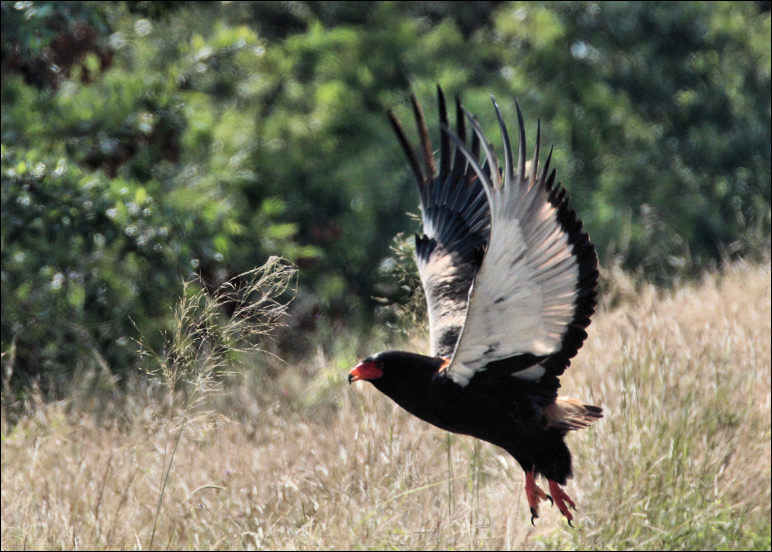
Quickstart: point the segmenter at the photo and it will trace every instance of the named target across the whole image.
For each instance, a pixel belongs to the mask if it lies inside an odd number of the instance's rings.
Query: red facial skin
[[[365,362],[361,362],[352,369],[349,375],[349,383],[353,383],[355,381],[376,379],[383,375],[383,371],[378,368],[375,361],[369,361]]]

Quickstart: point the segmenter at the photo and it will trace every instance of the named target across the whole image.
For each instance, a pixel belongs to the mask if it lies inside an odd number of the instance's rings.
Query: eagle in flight
[[[551,500],[571,525],[575,503],[561,487],[572,474],[571,455],[563,439],[569,431],[583,429],[603,416],[601,408],[572,398],[558,396],[559,378],[582,346],[597,299],[598,262],[595,249],[550,166],[551,151],[540,171],[540,125],[530,167],[526,168],[526,140],[521,111],[517,104],[519,139],[518,156],[515,164],[506,126],[497,103],[493,100],[503,143],[502,167],[478,122],[456,99],[456,129],[450,130],[444,94],[438,86],[439,117],[441,129],[439,159],[435,159],[423,113],[415,97],[411,96],[420,142],[419,157],[392,111],[388,114],[419,186],[423,233],[416,236],[416,261],[427,300],[431,347],[431,356],[401,351],[382,351],[361,361],[349,373],[349,381],[366,380],[410,413],[444,430],[473,436],[498,446],[510,453],[525,471],[525,491],[533,519],[538,517],[539,501]],[[547,479],[549,495],[536,484],[537,475]],[[471,145],[467,140],[467,123],[471,128]]]

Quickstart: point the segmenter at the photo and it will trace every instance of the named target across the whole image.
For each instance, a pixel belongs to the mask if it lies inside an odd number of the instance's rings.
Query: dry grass
[[[358,355],[375,352],[380,344],[364,346],[341,335],[333,359],[322,356],[304,366],[284,366],[262,355],[253,358],[258,367],[229,379],[223,393],[206,393],[204,406],[191,407],[187,394],[140,386],[111,415],[83,413],[91,402],[76,398],[63,403],[34,405],[16,425],[9,424],[3,407],[2,440],[2,549],[148,548],[181,549],[313,549],[576,548],[651,549],[770,549],[770,264],[760,266],[737,265],[666,295],[647,287],[635,293],[622,274],[612,278],[622,305],[600,311],[590,329],[590,338],[564,379],[565,393],[604,405],[607,417],[590,430],[569,436],[577,477],[567,488],[579,505],[577,529],[570,530],[555,509],[546,508],[534,529],[524,500],[522,471],[501,450],[467,437],[450,436],[405,414],[366,383],[348,387],[345,376]],[[268,362],[279,376],[264,377]]]

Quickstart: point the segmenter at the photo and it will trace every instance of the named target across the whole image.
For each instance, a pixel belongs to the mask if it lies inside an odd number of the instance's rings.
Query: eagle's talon
[[[563,516],[568,520],[570,526],[573,527],[572,521],[573,516],[569,510],[569,507],[575,509],[573,510],[578,511],[574,502],[566,492],[562,489],[558,483],[552,480],[549,480],[549,489],[551,494],[554,499],[555,503]]]

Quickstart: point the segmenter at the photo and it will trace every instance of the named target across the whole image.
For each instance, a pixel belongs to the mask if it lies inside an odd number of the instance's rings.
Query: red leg
[[[552,503],[552,498],[547,494],[535,483],[534,474],[534,468],[530,472],[526,472],[525,485],[525,490],[530,509],[532,515],[531,522],[534,526],[534,519],[539,517],[538,513],[539,501],[546,501],[548,498]]]
[[[569,525],[573,527],[572,522],[573,516],[568,509],[569,506],[575,510],[576,510],[576,506],[574,502],[560,486],[557,482],[549,479],[549,488],[552,496],[561,513],[567,518]]]

